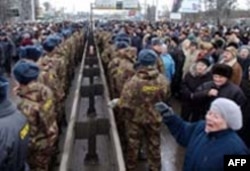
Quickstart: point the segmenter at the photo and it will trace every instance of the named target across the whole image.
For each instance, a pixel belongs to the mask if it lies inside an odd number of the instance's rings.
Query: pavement
[[[72,165],[73,171],[111,171],[110,166],[112,163],[112,155],[110,155],[110,150],[109,138],[104,136],[98,136],[97,141],[97,148],[100,160],[99,159],[100,163],[94,167],[95,166],[90,166],[84,165],[84,158],[87,152],[87,140],[77,140],[75,144],[74,151],[74,159]],[[185,150],[177,144],[175,140],[169,132],[167,127],[164,125],[162,125],[161,140],[161,145],[162,167],[162,171],[182,171],[183,159],[185,154]],[[67,118],[69,118],[70,113],[74,96],[75,85],[76,79],[74,79],[71,89],[66,102],[66,108]],[[9,78],[10,86],[9,93],[12,100],[16,103],[18,103],[20,99],[16,96],[12,90],[16,85],[16,84],[13,78]],[[79,119],[81,120],[86,112],[88,105],[88,99],[82,99],[81,103]],[[96,97],[97,112],[102,113],[104,112],[106,107],[103,103],[103,98]],[[144,171],[148,168],[146,162],[138,162],[138,167],[137,171]],[[174,109],[178,114],[180,109],[180,103],[176,100],[172,100],[171,103]],[[60,138],[60,148],[62,153],[65,136],[66,129],[65,128]],[[53,171],[59,170],[56,165]],[[59,156],[59,162],[61,156]]]

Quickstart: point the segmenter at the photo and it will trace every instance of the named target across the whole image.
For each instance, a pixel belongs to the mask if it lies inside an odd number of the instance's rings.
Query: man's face
[[[219,87],[225,84],[228,80],[226,77],[220,75],[214,74],[213,77],[213,81],[215,85]]]
[[[224,58],[225,62],[228,62],[232,60],[233,58],[232,52],[231,54],[229,51],[224,51],[223,56],[223,60]]]
[[[162,53],[162,45],[155,45],[151,48],[154,48],[152,49],[158,53]]]

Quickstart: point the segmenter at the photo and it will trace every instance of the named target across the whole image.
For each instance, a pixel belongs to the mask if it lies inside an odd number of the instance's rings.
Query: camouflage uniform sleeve
[[[55,107],[55,103],[54,98],[52,91],[48,88],[47,87],[43,87],[41,91],[42,91],[41,96],[42,96],[41,109],[41,117],[44,121],[45,124],[48,129],[56,119]]]
[[[136,91],[132,91],[134,90],[133,79],[130,80],[125,83],[121,93],[119,104],[120,109],[121,108],[133,110],[134,108],[133,104],[133,100],[134,94]]]
[[[160,73],[164,74],[165,70],[163,62],[161,58],[159,57],[157,60],[157,68]]]
[[[166,78],[165,76],[161,74],[160,77],[161,84],[161,88],[163,93],[162,92],[163,97],[162,97],[165,101],[165,99],[169,99],[171,96],[171,92],[170,83]]]

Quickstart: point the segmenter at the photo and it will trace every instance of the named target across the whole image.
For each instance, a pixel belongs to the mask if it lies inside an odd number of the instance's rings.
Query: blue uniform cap
[[[57,45],[58,44],[54,41],[50,39],[46,39],[43,43],[43,46],[44,50],[48,51],[49,52],[53,51],[54,49]]]
[[[20,49],[20,57],[23,58],[32,60],[36,62],[41,57],[43,52],[42,51],[39,47],[33,45],[31,46],[30,44],[29,46],[23,47]]]
[[[155,64],[157,59],[157,54],[152,50],[148,49],[144,49],[142,50],[141,50],[138,56],[138,61],[140,65],[144,66],[148,66],[153,65]]]
[[[151,46],[155,46],[160,45],[160,46],[164,44],[164,43],[160,38],[156,37],[154,38],[152,38],[151,43],[150,42]]]
[[[120,42],[116,42],[116,48],[117,50],[124,49],[130,46],[129,45],[127,42],[122,41]]]
[[[39,68],[36,64],[29,62],[21,60],[14,66],[13,71],[14,76],[19,83],[25,85],[31,82],[32,81],[37,79],[39,75]]]
[[[8,81],[5,77],[1,76],[0,77],[0,101],[4,100],[7,96],[8,88],[9,84]]]

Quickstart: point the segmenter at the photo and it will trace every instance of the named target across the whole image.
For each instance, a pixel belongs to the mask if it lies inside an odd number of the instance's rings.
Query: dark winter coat
[[[184,164],[183,171],[221,171],[225,169],[223,169],[224,161],[224,155],[245,155],[250,153],[247,148],[243,142],[233,130],[229,129],[207,134],[205,131],[205,122],[203,121],[197,122],[192,124],[184,122],[184,121],[175,115],[174,116],[166,117],[164,118],[164,122],[168,127],[171,133],[175,138],[178,143],[184,147],[186,147],[186,152]]]
[[[0,170],[3,171],[28,171],[28,168],[26,164],[27,151],[29,140],[29,125],[28,125],[26,117],[20,113],[14,105],[8,100],[5,100],[0,102]]]
[[[196,75],[195,70],[194,72],[195,65],[191,68],[190,72],[187,73],[183,80],[181,87],[182,106],[182,110],[181,115],[182,115],[184,120],[189,120],[190,116],[191,117],[191,121],[196,121],[200,119],[204,114],[200,115],[197,112],[197,108],[199,108],[199,104],[192,99],[193,92],[194,94],[196,90],[196,89],[204,83],[212,80],[212,76],[208,69],[206,73],[204,75],[200,76]]]
[[[219,97],[223,97],[232,100],[242,107],[245,105],[246,101],[246,97],[240,87],[234,84],[229,81],[220,87],[217,87],[212,80],[203,84],[199,87],[197,89],[193,95],[193,97],[192,99],[199,105],[199,109],[197,109],[200,114],[201,115],[205,115],[212,101]],[[219,92],[217,97],[210,97],[209,98],[208,93],[211,89],[217,89]]]

